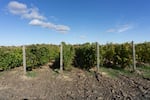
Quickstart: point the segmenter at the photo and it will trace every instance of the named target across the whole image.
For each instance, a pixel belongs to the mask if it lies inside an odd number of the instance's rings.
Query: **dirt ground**
[[[145,79],[137,77],[129,77],[121,75],[116,79],[108,77],[107,76],[95,73],[91,73],[78,69],[73,69],[72,71],[68,72],[64,72],[63,74],[59,74],[53,71],[48,66],[44,66],[40,69],[35,69],[36,76],[32,77],[28,77],[23,75],[23,68],[19,67],[14,69],[10,71],[2,72],[0,72],[0,100],[150,100],[150,80]]]

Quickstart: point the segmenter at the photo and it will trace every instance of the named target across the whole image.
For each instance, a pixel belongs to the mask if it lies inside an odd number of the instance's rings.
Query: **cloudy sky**
[[[73,44],[77,43],[92,42],[98,42],[102,44],[109,42],[120,43],[125,42],[129,42],[133,40],[136,42],[150,41],[150,0],[15,0],[17,1],[9,0],[0,0],[0,45],[17,45],[28,44],[45,43],[49,43],[58,44],[62,41]]]

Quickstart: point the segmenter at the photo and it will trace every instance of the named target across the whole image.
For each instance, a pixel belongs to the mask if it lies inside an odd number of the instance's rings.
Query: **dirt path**
[[[23,72],[21,68],[17,68],[12,70],[13,71],[4,72],[0,74],[0,100],[150,100],[150,81],[142,78],[134,77],[129,77],[121,75],[120,75],[118,79],[112,79],[110,78],[96,73],[92,74],[88,72],[83,71],[79,69],[75,69],[70,72],[66,72],[62,74],[58,74],[50,69],[49,69],[48,65],[41,68],[43,69],[37,69],[33,71],[37,74],[36,77],[31,77],[33,78],[23,76],[22,72]]]

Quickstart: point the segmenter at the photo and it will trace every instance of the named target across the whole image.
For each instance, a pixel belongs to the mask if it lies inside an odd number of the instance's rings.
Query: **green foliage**
[[[26,50],[26,62],[27,60],[26,64],[27,62],[27,67],[33,67],[37,65],[38,65],[38,60],[36,56],[37,52],[37,47],[34,45],[30,46],[28,46]]]
[[[43,65],[47,63],[51,60],[54,60],[56,56],[57,58],[59,54],[59,47],[55,45],[50,45],[40,44],[42,45],[36,44],[38,45],[30,45],[26,47],[26,55],[27,67],[33,68]],[[22,52],[22,47],[15,47],[11,46],[13,47],[0,47],[0,70],[5,70],[20,66],[21,66],[23,61]]]
[[[0,68],[1,70],[5,70],[13,68],[21,65],[22,63],[22,54],[21,47],[0,47]]]
[[[46,45],[42,44],[44,45],[31,45],[27,47],[26,51],[27,65],[28,67],[32,67],[33,68],[38,67],[47,63],[51,60],[53,59],[53,61],[55,57],[58,56],[59,52],[58,54],[58,50],[55,49],[54,51],[53,48],[54,50],[54,48],[52,45],[53,49],[50,47],[52,46],[50,45]],[[51,53],[52,49],[53,51],[53,53],[52,51]],[[58,55],[55,55],[56,54]],[[54,52],[55,51],[55,53]]]
[[[110,67],[120,66],[121,68],[125,68],[130,66],[132,63],[132,47],[130,43],[119,44],[115,44],[109,43],[111,44],[106,44],[105,47],[104,45],[102,49],[104,53],[100,55],[103,56],[104,62],[103,62],[105,66]]]
[[[115,45],[111,43],[109,44],[105,44],[107,45],[103,46],[103,52],[104,50],[103,56],[101,53],[101,57],[102,55],[104,60],[104,65],[108,67],[112,67],[114,64],[115,58],[114,60],[115,52]]]
[[[123,68],[129,67],[132,63],[132,48],[131,44],[127,43],[123,44],[116,46],[115,51],[115,55],[114,59],[116,59],[114,61],[116,65],[119,65]]]
[[[91,44],[90,43],[86,43],[81,45],[71,45],[65,44],[63,41],[63,61],[64,69],[67,70],[71,69],[71,68],[73,64],[77,67],[79,67],[83,69],[89,69],[95,66],[96,64],[96,47],[95,43]],[[126,68],[127,68],[132,65],[132,47],[131,43],[117,44],[110,43],[105,45],[100,45],[100,62],[101,66],[113,67]],[[47,63],[51,61],[51,60],[55,60],[56,63],[57,61],[57,67],[59,67],[60,59],[60,47],[56,45],[40,44],[36,44],[38,45],[32,45],[26,46],[26,55],[27,67],[34,68],[38,67]],[[13,47],[0,47],[0,70],[5,70],[13,68],[22,65],[22,47],[17,47],[11,46]],[[138,44],[135,45],[136,49],[136,55],[137,65],[140,66],[149,66],[150,64],[150,42],[147,42]]]
[[[76,66],[81,68],[84,69],[90,69],[90,68],[95,66],[96,62],[96,45],[95,44],[91,44],[88,43],[81,45],[77,47],[76,46],[75,53],[75,64]]]
[[[137,59],[138,62],[149,63],[150,63],[150,42],[144,42],[146,43],[141,43],[136,45],[136,49]]]
[[[59,54],[60,50],[59,46],[55,45],[50,45],[49,48],[49,52],[50,60],[53,60],[59,57]]]
[[[74,60],[75,52],[74,47],[71,45],[67,45],[63,42],[62,41],[63,49],[63,61],[64,69],[66,70],[70,70],[72,66],[73,60]]]

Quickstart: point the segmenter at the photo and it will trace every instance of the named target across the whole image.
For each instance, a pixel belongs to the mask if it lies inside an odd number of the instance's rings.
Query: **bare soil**
[[[91,73],[78,69],[74,68],[73,70],[68,72],[64,72],[63,74],[59,74],[50,69],[48,65],[39,69],[35,69],[36,76],[32,77],[27,76],[23,75],[23,68],[19,67],[14,69],[10,71],[0,72],[0,100],[150,100],[150,80],[145,79],[138,77],[130,77],[122,75],[115,79],[113,77],[113,79],[104,75],[99,74],[95,72],[96,73]]]

